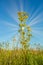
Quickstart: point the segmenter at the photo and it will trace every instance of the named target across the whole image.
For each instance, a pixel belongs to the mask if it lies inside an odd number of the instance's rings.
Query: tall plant
[[[32,37],[31,30],[30,25],[29,27],[26,23],[27,17],[28,19],[28,14],[25,12],[18,12],[18,17],[20,18],[18,18],[20,21],[19,26],[19,30],[18,30],[20,34],[20,43],[22,44],[23,48],[25,48],[26,49],[28,45],[28,44],[30,41],[31,35]]]

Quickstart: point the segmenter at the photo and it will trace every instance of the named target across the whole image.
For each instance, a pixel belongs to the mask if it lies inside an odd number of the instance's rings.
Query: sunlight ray
[[[30,25],[31,26],[43,21],[43,19],[40,19],[32,21],[32,23],[28,25]]]
[[[5,33],[7,34],[3,33],[2,37],[4,40],[4,37],[6,41],[7,38],[10,38],[10,39],[14,36],[19,33],[16,31],[8,31],[10,32]],[[9,33],[11,34],[8,34]],[[9,40],[9,39],[8,39],[8,40]]]
[[[23,12],[23,4],[22,0],[19,0],[20,4],[21,12]]]
[[[37,16],[35,17],[37,18],[35,18],[31,21],[29,25],[30,25],[34,24],[39,23],[34,21],[40,20],[42,20],[38,22],[41,22],[43,20],[42,16],[43,18],[43,12],[41,13]]]
[[[10,30],[6,33],[13,33],[14,31],[14,33],[18,32],[18,29],[14,29]]]
[[[32,32],[40,36],[42,36],[43,32],[43,31],[36,30],[32,29]]]
[[[13,28],[17,28],[20,27],[16,25],[8,22],[6,22],[5,25],[6,25]]]
[[[13,29],[15,28],[11,29],[11,30],[18,31],[18,29],[17,28]]]
[[[17,14],[19,10],[18,5],[17,7],[17,2],[15,1],[16,2],[12,1],[11,2],[11,7],[12,13],[11,11],[12,15],[11,13],[12,16],[19,25],[18,15]],[[15,16],[15,17],[14,18],[14,16]]]
[[[41,27],[32,27],[32,29],[38,30],[42,31],[40,30],[43,30],[43,28]]]
[[[7,11],[9,14],[17,24],[19,24],[18,20],[16,16],[17,13],[13,14],[15,13],[8,10]]]
[[[6,7],[6,11],[12,18],[17,24],[19,24],[17,16],[18,9],[16,5],[16,3],[10,3],[13,5],[10,7]]]
[[[8,32],[11,33],[7,36],[9,37],[10,37],[10,38],[15,36],[17,33],[17,31],[13,32]]]
[[[11,0],[10,2],[11,6],[10,4],[12,11],[18,11],[17,3],[18,2],[14,1]]]
[[[31,21],[36,15],[40,10],[41,8],[41,4],[36,10],[29,20]]]
[[[7,31],[3,31],[2,34],[8,33],[6,34],[10,33],[14,32],[14,34],[17,30],[18,33],[18,29],[8,29]],[[6,29],[7,29],[7,28],[6,27]]]

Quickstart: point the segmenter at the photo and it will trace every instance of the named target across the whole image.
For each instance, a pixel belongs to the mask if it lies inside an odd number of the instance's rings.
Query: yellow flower
[[[23,12],[18,12],[18,15],[19,17],[25,15],[27,13]]]
[[[27,16],[26,14],[24,17],[25,19],[29,17]]]
[[[20,27],[24,27],[26,25],[24,24],[19,24]]]
[[[28,36],[32,36],[32,34],[28,34]]]
[[[27,30],[30,31],[31,31],[31,29],[28,25]]]
[[[19,20],[22,21],[25,19],[22,17],[20,17]]]
[[[18,12],[19,20],[22,21],[24,21],[27,17],[28,19],[28,15],[24,12]]]
[[[22,32],[23,36],[25,33],[26,32]]]
[[[21,16],[21,12],[18,12],[18,16],[20,17]]]
[[[21,44],[26,44],[26,42],[25,41],[21,41]]]

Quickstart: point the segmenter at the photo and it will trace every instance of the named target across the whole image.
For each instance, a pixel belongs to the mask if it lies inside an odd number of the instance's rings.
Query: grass
[[[43,65],[43,51],[37,50],[30,50],[18,49],[10,50],[6,50],[0,49],[0,65]]]

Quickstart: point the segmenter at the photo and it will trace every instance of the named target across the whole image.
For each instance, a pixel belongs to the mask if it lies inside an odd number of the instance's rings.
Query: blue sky
[[[43,0],[0,0],[0,42],[5,41],[7,41],[8,39],[8,41],[12,39],[13,36],[18,35],[18,33],[19,25],[18,27],[19,22],[17,13],[20,11],[22,11],[23,13],[23,11],[28,13],[29,15],[29,17],[27,21],[27,24],[31,27],[33,36],[32,37],[30,42],[31,44],[36,43],[38,44],[39,42],[42,46],[43,44]]]

